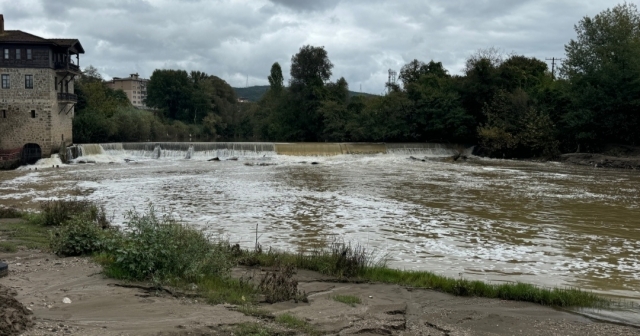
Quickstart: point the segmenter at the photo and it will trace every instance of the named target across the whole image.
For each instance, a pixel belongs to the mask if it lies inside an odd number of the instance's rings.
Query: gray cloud
[[[270,0],[272,3],[293,9],[299,11],[311,11],[324,10],[335,7],[338,4],[339,0]]]
[[[605,9],[617,5],[616,1],[602,0],[511,1],[507,0],[483,1],[461,0],[440,1],[410,0],[401,1],[359,0],[296,1],[292,0],[75,0],[58,1],[41,0],[0,0],[0,6],[5,16],[5,29],[18,29],[46,37],[79,37],[87,53],[81,58],[81,66],[95,65],[106,78],[137,72],[148,78],[156,68],[177,68],[202,71],[219,76],[235,86],[244,86],[249,76],[249,85],[264,85],[272,63],[279,62],[287,76],[291,57],[302,46],[308,44],[325,47],[334,66],[334,78],[345,77],[352,89],[375,93],[383,92],[388,69],[398,70],[412,59],[441,61],[451,73],[460,73],[468,56],[478,49],[494,46],[503,50],[540,58],[564,56],[564,44],[576,36],[573,27],[584,15],[592,16]]]

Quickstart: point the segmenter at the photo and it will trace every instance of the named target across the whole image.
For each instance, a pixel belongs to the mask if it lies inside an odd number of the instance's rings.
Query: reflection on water
[[[179,154],[176,158],[142,159],[127,164],[112,158],[124,155],[136,156],[119,148],[123,153],[105,153],[114,163],[66,166],[62,168],[0,172],[0,205],[35,207],[38,199],[88,193],[86,197],[104,204],[118,222],[122,222],[124,213],[133,208],[143,210],[151,204],[158,210],[224,235],[248,247],[253,246],[255,225],[259,225],[262,245],[293,250],[304,249],[318,244],[333,236],[362,243],[390,256],[390,265],[399,268],[434,271],[441,274],[493,281],[523,281],[548,286],[576,286],[613,295],[640,298],[640,198],[640,173],[633,171],[617,171],[549,164],[477,159],[455,163],[439,161],[412,161],[402,154],[352,155],[312,158],[321,164],[300,163],[311,158],[270,155],[241,157],[239,161],[206,162],[207,156],[185,161]],[[243,163],[267,160],[275,166],[248,166]]]

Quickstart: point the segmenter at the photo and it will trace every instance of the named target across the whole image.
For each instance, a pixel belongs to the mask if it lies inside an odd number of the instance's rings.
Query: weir
[[[126,156],[151,159],[173,158],[180,159],[248,157],[255,158],[272,157],[276,155],[299,156],[367,155],[386,154],[443,157],[460,154],[470,156],[473,147],[451,144],[427,143],[263,143],[255,142],[245,143],[223,142],[202,143],[178,142],[148,142],[146,143],[123,143],[83,144],[77,145],[77,156],[86,156],[105,155],[117,157]]]

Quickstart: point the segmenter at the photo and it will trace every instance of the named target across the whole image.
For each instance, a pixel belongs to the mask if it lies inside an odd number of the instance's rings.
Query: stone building
[[[18,30],[4,30],[4,17],[0,15],[0,161],[20,159],[24,163],[31,163],[42,157],[47,157],[62,149],[62,154],[66,153],[65,147],[72,144],[72,122],[77,97],[74,93],[74,79],[82,73],[79,66],[79,55],[85,52],[78,39],[49,39],[40,37]]]
[[[141,78],[136,72],[135,74],[131,74],[128,78],[121,78],[115,77],[110,81],[107,82],[107,86],[115,90],[123,90],[132,104],[133,105],[138,108],[146,109],[147,107],[145,102],[147,95],[147,85],[148,79]]]

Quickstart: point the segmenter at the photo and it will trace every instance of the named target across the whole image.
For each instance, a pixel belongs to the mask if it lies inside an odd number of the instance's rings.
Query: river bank
[[[275,334],[396,335],[640,335],[640,329],[595,321],[573,314],[534,304],[490,299],[457,297],[435,291],[374,283],[353,283],[337,282],[335,278],[309,271],[299,270],[295,275],[299,289],[306,292],[309,298],[307,303],[290,301],[273,304],[261,303],[258,308],[261,313],[250,316],[238,311],[238,306],[229,304],[209,305],[202,299],[186,293],[155,290],[147,284],[126,282],[105,278],[100,267],[89,258],[60,258],[54,255],[36,250],[23,250],[16,253],[0,253],[0,259],[8,262],[12,268],[9,276],[0,279],[0,284],[14,289],[20,302],[33,311],[36,326],[21,335],[209,335],[252,334],[246,330],[263,330],[265,335]],[[307,331],[289,327],[285,324],[276,322],[275,316],[290,315],[308,324]],[[245,267],[233,269],[233,277],[252,275],[258,278],[266,269]],[[357,296],[362,303],[350,305],[334,300],[337,295]],[[62,303],[66,297],[71,303]]]

